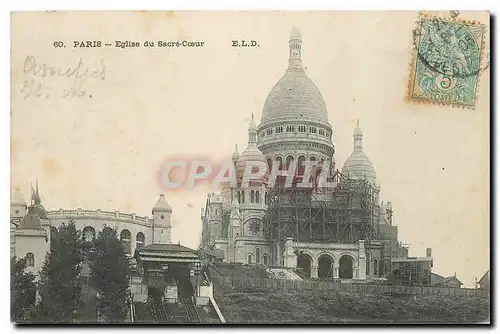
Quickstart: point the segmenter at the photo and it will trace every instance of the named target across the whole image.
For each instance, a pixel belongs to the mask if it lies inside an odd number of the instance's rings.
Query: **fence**
[[[321,281],[314,281],[282,280],[266,278],[261,278],[221,276],[212,276],[212,280],[215,286],[228,286],[248,288],[256,288],[264,290],[304,290],[327,291],[346,291],[363,294],[364,293],[397,293],[402,294],[425,295],[462,296],[488,296],[486,291],[478,289],[460,288],[425,286],[399,286],[376,284],[363,284]]]

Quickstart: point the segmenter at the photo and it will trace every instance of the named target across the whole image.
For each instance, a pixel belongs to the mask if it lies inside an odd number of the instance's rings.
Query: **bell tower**
[[[153,208],[152,212],[153,216],[153,224],[152,237],[153,243],[166,244],[171,242],[171,217],[172,209],[166,200],[165,195],[161,194],[156,204]]]

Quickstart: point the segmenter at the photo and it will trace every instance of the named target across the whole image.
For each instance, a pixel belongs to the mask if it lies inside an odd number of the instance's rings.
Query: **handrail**
[[[226,321],[216,302],[213,296],[210,296],[209,299],[216,312],[217,316],[218,316],[221,323],[226,323]]]

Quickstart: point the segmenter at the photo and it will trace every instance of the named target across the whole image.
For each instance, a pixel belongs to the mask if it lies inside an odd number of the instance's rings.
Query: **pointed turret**
[[[167,202],[164,194],[160,194],[159,198],[152,210],[153,218],[153,243],[157,243],[164,244],[171,242],[171,216],[172,210],[171,206]]]
[[[238,151],[238,148],[236,143],[235,145],[235,149],[232,155],[232,160],[234,164],[235,164],[238,159],[239,159],[240,155]]]
[[[153,208],[153,215],[155,211],[160,212],[172,212],[172,208],[171,207],[166,200],[165,196],[164,194],[160,194],[160,196],[156,204]]]

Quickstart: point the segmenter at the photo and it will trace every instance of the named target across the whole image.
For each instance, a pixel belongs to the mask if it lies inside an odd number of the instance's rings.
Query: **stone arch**
[[[126,254],[131,254],[131,234],[130,230],[126,229],[123,229],[120,234],[120,240],[123,242],[124,248]]]
[[[253,254],[249,253],[247,256],[247,260],[248,264],[252,264],[253,262]]]
[[[313,257],[309,254],[305,252],[301,252],[297,257],[297,269],[303,273],[307,278],[311,278],[311,270],[313,262]]]
[[[256,263],[260,263],[260,249],[261,248],[257,247],[255,249],[255,261]]]
[[[95,229],[91,226],[87,226],[83,229],[82,234],[83,240],[86,242],[93,242],[95,238]]]
[[[339,257],[339,278],[351,279],[354,278],[354,270],[355,260],[351,254],[347,253],[345,253]]]
[[[136,236],[136,249],[140,249],[144,246],[145,242],[145,236],[142,232],[138,232]]]
[[[269,265],[269,256],[266,252],[263,256],[263,264],[265,265]]]
[[[258,190],[256,190],[255,195],[255,203],[260,203],[260,191]]]
[[[323,253],[318,256],[317,262],[318,264],[318,278],[323,279],[333,278],[333,270],[334,258],[331,254],[327,253]]]
[[[250,203],[254,203],[255,201],[255,192],[256,191],[252,190],[250,192]]]
[[[109,226],[105,226],[102,231],[101,233],[104,235],[105,234],[109,234],[113,232],[113,231]]]

